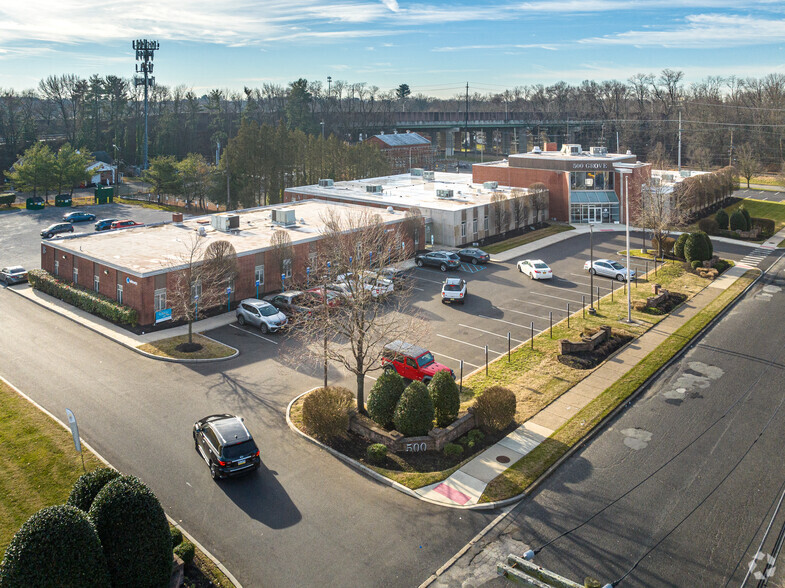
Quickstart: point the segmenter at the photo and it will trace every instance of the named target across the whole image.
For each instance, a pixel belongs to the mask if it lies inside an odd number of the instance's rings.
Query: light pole
[[[593,280],[595,270],[593,266],[593,224],[590,223],[590,267],[589,271],[590,279],[590,301],[589,314],[593,316],[596,312],[593,306],[593,291],[594,293]]]
[[[620,175],[622,179],[622,188],[624,203],[626,227],[626,266],[627,298],[627,322],[632,324],[631,309],[631,280],[630,257],[630,235],[629,231],[630,227],[629,220],[629,186],[628,177],[633,171],[634,164],[617,164],[614,168]]]
[[[330,97],[331,93],[331,84],[332,80],[331,76],[327,76],[328,86],[328,98]]]
[[[118,148],[116,144],[113,144],[112,146],[114,150],[114,185],[117,186],[118,180],[118,175],[117,156],[117,152]]]

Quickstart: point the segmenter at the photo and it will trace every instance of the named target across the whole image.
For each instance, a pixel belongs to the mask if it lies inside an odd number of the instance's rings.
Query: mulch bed
[[[198,343],[189,343],[185,342],[187,343],[181,343],[174,348],[179,352],[184,353],[192,353],[200,350],[204,347]]]
[[[583,370],[593,369],[605,360],[609,356],[618,349],[633,339],[633,336],[625,334],[613,334],[610,339],[600,345],[591,352],[580,352],[572,354],[562,354],[558,355],[558,361],[563,364],[571,368]]]

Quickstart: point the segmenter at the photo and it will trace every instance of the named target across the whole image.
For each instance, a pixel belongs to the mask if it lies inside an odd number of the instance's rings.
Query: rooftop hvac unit
[[[487,181],[483,183],[483,188],[485,189],[492,190],[496,190],[498,187],[498,182],[496,181]]]
[[[423,176],[424,169],[422,168],[411,168],[410,171],[411,176],[415,177],[419,177]]]
[[[424,180],[434,180],[435,178],[435,172],[431,170],[424,170],[422,175]]]
[[[334,180],[332,179],[320,179],[318,183],[319,187],[333,187],[334,185]]]
[[[448,199],[453,198],[455,192],[451,189],[438,189],[437,191],[436,189],[436,194],[437,198],[444,199]]]
[[[296,224],[296,217],[294,209],[272,209],[272,222],[284,226],[292,226]]]
[[[239,229],[240,223],[240,219],[239,215],[235,214],[229,214],[228,217],[228,229],[232,230],[233,229]]]
[[[230,229],[230,214],[216,214],[211,216],[211,226],[216,230],[224,232],[228,232]],[[235,216],[238,220],[237,225],[239,228],[239,218],[235,215],[231,215],[231,216]]]
[[[590,154],[593,156],[603,156],[607,155],[607,148],[603,146],[597,146],[593,147],[590,147]]]
[[[366,185],[365,188],[367,193],[376,193],[381,194],[383,191],[383,186],[381,185]]]

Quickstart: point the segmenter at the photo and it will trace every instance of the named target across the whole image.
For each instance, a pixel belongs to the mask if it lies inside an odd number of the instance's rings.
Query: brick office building
[[[286,266],[287,279],[300,283],[306,281],[306,267],[315,266],[319,255],[328,255],[320,250],[324,216],[328,208],[342,208],[346,214],[363,214],[369,207],[310,200],[285,206],[280,205],[192,219],[182,222],[169,222],[137,228],[70,236],[43,241],[41,247],[41,268],[52,274],[137,309],[141,326],[154,325],[156,311],[167,309],[167,292],[174,288],[176,273],[185,268],[181,260],[188,253],[190,239],[198,234],[208,241],[224,240],[230,242],[237,254],[238,274],[233,285],[232,302],[257,295],[255,281],[260,280],[259,296],[264,292],[279,291],[282,287],[281,272],[272,254],[271,237],[275,231],[284,230],[291,239],[292,258]],[[386,225],[401,228],[401,242],[409,253],[414,251],[413,238],[400,226],[404,219],[403,213],[374,209]],[[278,220],[273,221],[273,210],[289,210],[289,215],[277,214]],[[283,215],[294,221],[284,223],[280,219]],[[421,229],[418,239],[423,240],[425,235]]]
[[[366,141],[376,145],[385,156],[390,164],[392,173],[397,174],[408,172],[412,168],[434,169],[434,151],[430,140],[416,133],[404,133],[384,134],[372,136]]]
[[[574,223],[602,223],[624,222],[625,214],[621,183],[622,174],[614,168],[617,164],[633,165],[632,173],[626,174],[629,187],[630,217],[632,222],[641,200],[641,185],[650,178],[651,164],[639,163],[634,154],[610,154],[603,148],[592,147],[588,152],[582,150],[580,145],[565,144],[560,151],[541,151],[538,147],[527,153],[510,155],[507,161],[473,165],[473,178],[476,183],[496,181],[501,185],[515,187],[529,187],[534,183],[543,183],[549,191],[549,205],[550,217],[562,221]]]

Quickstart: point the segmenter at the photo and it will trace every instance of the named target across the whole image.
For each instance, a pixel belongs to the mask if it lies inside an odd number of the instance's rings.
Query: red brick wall
[[[523,188],[527,188],[536,183],[543,183],[549,191],[549,205],[548,218],[555,218],[561,221],[569,221],[569,177],[567,173],[554,171],[479,165],[474,165],[473,170],[473,182],[478,183],[489,181],[498,181],[500,185]]]

